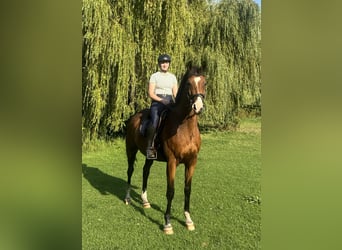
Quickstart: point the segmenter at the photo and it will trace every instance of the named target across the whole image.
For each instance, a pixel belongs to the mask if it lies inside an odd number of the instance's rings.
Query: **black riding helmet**
[[[161,54],[158,58],[158,63],[165,62],[171,62],[171,57],[167,54]]]

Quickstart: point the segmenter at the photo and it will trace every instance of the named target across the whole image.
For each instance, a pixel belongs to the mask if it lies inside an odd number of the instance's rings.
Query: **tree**
[[[225,127],[235,124],[239,109],[245,105],[260,105],[261,88],[260,73],[260,8],[250,0],[228,0],[217,3],[200,0],[187,1],[183,0],[164,0],[160,1],[146,0],[84,0],[82,8],[83,40],[82,67],[82,124],[84,140],[111,135],[121,131],[124,127],[124,122],[134,113],[149,106],[150,101],[147,97],[147,86],[150,76],[157,68],[156,59],[160,53],[168,53],[172,56],[171,71],[180,79],[184,72],[186,63],[191,60],[195,64],[205,63],[208,67],[207,74],[208,85],[206,102],[207,110],[199,121],[203,126],[207,125]]]

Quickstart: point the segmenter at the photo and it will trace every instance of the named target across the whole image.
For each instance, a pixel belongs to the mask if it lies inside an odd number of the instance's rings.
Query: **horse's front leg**
[[[196,159],[192,164],[186,164],[185,167],[185,174],[184,193],[184,213],[186,220],[185,222],[188,230],[192,231],[195,230],[195,227],[193,222],[190,216],[190,202],[191,188],[192,178],[194,171],[196,163]]]
[[[150,169],[153,163],[153,160],[146,159],[145,162],[143,169],[143,178],[142,193],[141,195],[143,207],[145,208],[149,208],[151,207],[149,202],[147,198],[147,187],[148,179],[150,171]]]
[[[174,195],[174,184],[176,169],[176,163],[169,160],[167,166],[166,170],[167,180],[167,190],[166,194],[167,200],[167,208],[164,217],[165,220],[164,231],[165,234],[173,234],[173,229],[170,221],[171,215],[171,206]]]

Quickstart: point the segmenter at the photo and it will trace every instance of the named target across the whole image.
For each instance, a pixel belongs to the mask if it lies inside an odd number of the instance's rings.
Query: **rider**
[[[146,154],[146,159],[157,159],[157,153],[153,143],[161,112],[164,110],[169,103],[173,103],[178,91],[178,86],[176,76],[168,71],[171,61],[171,57],[167,54],[161,54],[158,58],[159,71],[151,75],[149,83],[148,92],[149,96],[152,100],[150,108],[150,112],[152,124],[147,130],[148,144]]]

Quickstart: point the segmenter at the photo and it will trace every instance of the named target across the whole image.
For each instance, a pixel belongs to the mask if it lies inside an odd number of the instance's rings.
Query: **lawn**
[[[83,249],[232,249],[260,249],[261,228],[261,123],[260,119],[246,119],[241,124],[240,128],[233,132],[213,132],[202,134],[202,146],[192,184],[192,192],[190,205],[191,217],[195,224],[195,231],[188,231],[184,225],[183,200],[184,165],[180,165],[177,169],[175,187],[175,195],[172,205],[172,223],[174,231],[174,235],[164,235],[162,230],[164,221],[163,217],[166,207],[166,188],[165,163],[155,162],[151,169],[148,186],[148,197],[152,207],[146,210],[142,207],[140,198],[142,179],[142,167],[144,163],[144,158],[139,152],[132,180],[133,187],[131,194],[133,200],[131,205],[125,205],[123,201],[125,197],[127,168],[124,143],[123,139],[119,138],[111,142],[97,142],[83,151],[82,160],[82,241]]]

